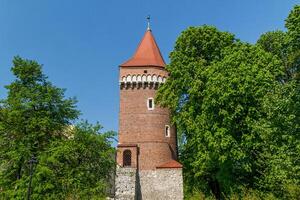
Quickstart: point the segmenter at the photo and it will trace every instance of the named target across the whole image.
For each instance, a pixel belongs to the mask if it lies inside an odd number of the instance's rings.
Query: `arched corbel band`
[[[166,77],[164,76],[153,74],[154,75],[148,74],[149,75],[142,74],[144,75],[131,75],[123,76],[119,82],[120,86],[132,86],[130,87],[139,86],[150,86],[157,85],[165,83],[166,79]]]

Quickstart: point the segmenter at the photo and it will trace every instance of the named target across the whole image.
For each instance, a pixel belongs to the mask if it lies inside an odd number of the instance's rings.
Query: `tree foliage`
[[[271,31],[263,34],[257,42],[257,44],[261,46],[265,51],[269,52],[278,57],[282,61],[285,68],[285,76],[282,80],[286,82],[295,79],[300,79],[300,74],[299,76],[300,68],[300,27],[300,6],[295,6],[291,12],[286,20],[286,24],[287,32],[279,31]]]
[[[99,134],[100,125],[93,126],[86,123],[80,124],[73,128],[72,123],[78,118],[79,112],[76,108],[76,100],[73,98],[65,98],[64,93],[65,90],[54,86],[42,72],[42,68],[37,62],[23,59],[19,57],[14,57],[12,71],[16,78],[10,85],[6,86],[8,90],[7,98],[0,101],[0,199],[25,199],[28,192],[28,187],[30,180],[30,166],[29,162],[33,157],[38,161],[32,178],[33,190],[32,196],[36,199],[63,199],[75,192],[77,198],[86,196],[91,197],[96,194],[100,197],[105,194],[105,186],[107,183],[107,178],[113,164],[113,150],[109,143],[110,134]]]
[[[13,189],[16,183],[24,176],[29,174],[28,162],[32,156],[37,157],[48,146],[50,141],[58,137],[65,126],[70,124],[72,120],[76,119],[79,113],[75,108],[75,99],[65,99],[63,90],[52,85],[41,71],[41,67],[37,62],[33,61],[25,60],[19,57],[14,57],[12,71],[16,78],[10,85],[6,86],[8,90],[8,95],[6,99],[1,102],[0,123],[1,131],[0,138],[1,144],[0,151],[1,161],[0,184],[2,189],[8,188]]]
[[[39,165],[38,163],[33,181],[33,199],[104,199],[109,191],[111,178],[114,172],[114,150],[111,146],[111,139],[115,134],[112,132],[100,133],[101,127],[100,125],[93,126],[85,122],[84,122],[77,125],[69,131],[70,137],[63,140],[52,142],[47,150],[41,155]]]
[[[173,120],[177,127],[183,141],[181,149],[181,160],[184,164],[184,178],[187,191],[200,190],[206,193],[213,193],[217,199],[228,197],[235,192],[242,194],[246,187],[258,192],[258,196],[265,197],[267,194],[277,198],[296,198],[299,193],[299,151],[300,120],[299,116],[299,84],[298,77],[299,64],[298,27],[300,17],[299,12],[299,6],[296,6],[286,21],[287,32],[277,31],[265,33],[259,40],[257,45],[248,44],[240,41],[228,32],[222,32],[211,26],[191,27],[181,33],[176,42],[174,49],[170,55],[170,64],[166,67],[170,74],[169,78],[160,89],[156,98],[161,105],[171,109]]]
[[[281,198],[296,199],[300,196],[299,184],[300,186],[300,162],[299,158],[300,152],[300,111],[299,107],[300,101],[300,85],[299,81],[300,63],[300,6],[295,6],[286,20],[286,24],[287,32],[281,32],[281,37],[277,37],[271,32],[262,35],[257,44],[261,46],[267,51],[278,57],[282,61],[286,74],[284,83],[274,89],[276,92],[272,95],[268,95],[265,100],[264,108],[268,113],[265,119],[261,119],[261,123],[266,124],[267,128],[263,130],[270,144],[264,148],[265,154],[261,157],[262,161],[260,163],[264,168],[262,177],[259,181],[259,187],[268,191],[273,191],[275,195]],[[275,40],[281,40],[281,46],[277,46],[276,50],[270,50],[264,47],[272,46],[276,43]],[[285,52],[279,55],[276,51]],[[266,159],[269,163],[263,162]],[[274,40],[269,40],[273,36]],[[262,45],[264,43],[267,45]]]

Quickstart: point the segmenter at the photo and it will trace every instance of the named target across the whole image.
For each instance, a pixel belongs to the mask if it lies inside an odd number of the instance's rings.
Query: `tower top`
[[[147,17],[148,23],[148,27],[146,32],[137,49],[132,57],[127,61],[120,65],[122,67],[135,67],[139,66],[142,67],[149,66],[164,67],[165,63],[160,51],[160,50],[157,44],[150,28],[150,16]]]
[[[150,24],[150,15],[148,15],[147,18],[147,31],[151,31]]]

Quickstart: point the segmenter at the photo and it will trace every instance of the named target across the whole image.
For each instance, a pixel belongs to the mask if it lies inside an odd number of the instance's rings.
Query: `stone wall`
[[[183,200],[183,189],[182,168],[170,168],[168,169],[146,170],[139,171],[138,181],[139,179],[138,187],[140,187],[140,194],[138,195],[138,199],[143,200]]]
[[[116,171],[115,186],[115,199],[118,200],[135,200],[136,198],[136,168],[125,168],[117,167]]]

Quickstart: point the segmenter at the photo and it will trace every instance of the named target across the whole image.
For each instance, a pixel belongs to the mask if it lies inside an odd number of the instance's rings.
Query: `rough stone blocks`
[[[137,172],[135,168],[123,168],[117,167],[116,171],[115,188],[115,199],[118,200],[135,200],[136,198],[136,176]]]

